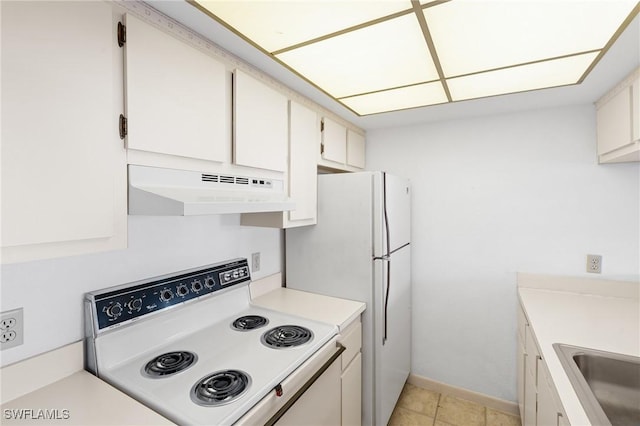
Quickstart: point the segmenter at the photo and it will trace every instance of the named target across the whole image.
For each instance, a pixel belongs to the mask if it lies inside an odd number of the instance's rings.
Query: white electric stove
[[[87,340],[87,369],[134,398],[178,424],[202,424],[217,425],[274,423],[304,388],[304,381],[314,380],[339,354],[336,343],[337,328],[331,325],[252,306],[249,291],[250,274],[246,259],[234,260],[89,293],[85,297]]]

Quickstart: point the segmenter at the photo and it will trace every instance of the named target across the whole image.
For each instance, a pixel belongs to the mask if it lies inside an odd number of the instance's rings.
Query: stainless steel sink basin
[[[592,425],[635,426],[640,425],[640,357],[636,357],[557,343],[553,346]]]

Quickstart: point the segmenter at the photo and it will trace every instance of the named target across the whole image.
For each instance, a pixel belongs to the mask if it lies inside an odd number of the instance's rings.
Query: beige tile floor
[[[406,384],[389,422],[389,426],[421,426],[425,425],[438,426],[521,426],[520,417],[512,415],[483,406],[473,402],[447,395],[423,389],[410,384]]]

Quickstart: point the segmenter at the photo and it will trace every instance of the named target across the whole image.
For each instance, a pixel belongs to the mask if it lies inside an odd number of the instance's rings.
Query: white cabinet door
[[[118,133],[118,118],[122,105],[122,54],[116,43],[114,16],[111,5],[105,2],[2,2],[2,166],[2,253],[3,263],[69,255],[126,247],[126,154]]]
[[[279,426],[335,426],[341,424],[340,395],[340,362],[336,360],[331,365],[298,400],[275,424]]]
[[[347,128],[328,118],[324,117],[322,120],[322,147],[321,151],[323,159],[342,164],[346,163],[347,155]]]
[[[317,178],[316,151],[318,132],[318,118],[315,112],[291,100],[290,105],[289,165],[289,195],[296,204],[296,209],[289,212],[289,221],[311,220],[314,224],[317,213]]]
[[[624,146],[632,142],[632,126],[631,121],[632,117],[631,110],[631,97],[632,87],[627,87],[612,98],[605,104],[597,110],[597,126],[598,154],[603,154]]]
[[[558,425],[559,426],[561,421],[564,417],[559,409],[560,402],[556,400],[556,394],[552,384],[551,385],[544,361],[540,360],[540,366],[538,369],[538,416],[537,418],[538,426],[554,426]]]
[[[229,139],[230,113],[230,97],[225,66],[210,56],[166,33],[130,15],[126,15],[125,71],[126,75],[126,114],[128,121],[127,147],[131,149],[221,162],[228,158],[231,144]]]
[[[234,162],[239,165],[278,171],[287,171],[288,106],[288,101],[286,97],[272,88],[241,71],[236,69],[234,77]]]
[[[363,169],[365,166],[365,137],[349,129],[348,128],[347,135],[347,165]]]
[[[342,387],[342,426],[359,426],[362,424],[361,419],[362,406],[361,399],[362,374],[361,373],[362,368],[361,355],[359,352],[347,368],[343,371],[341,379]]]

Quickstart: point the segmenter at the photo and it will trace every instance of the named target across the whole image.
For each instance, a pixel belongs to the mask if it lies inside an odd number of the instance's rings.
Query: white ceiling
[[[582,84],[485,98],[437,105],[359,117],[324,93],[305,81],[261,51],[255,48],[235,34],[188,3],[181,1],[148,1],[150,5],[210,39],[221,47],[260,69],[295,90],[342,117],[365,129],[401,126],[425,122],[512,112],[523,110],[593,102],[619,81],[640,65],[640,17],[637,16],[588,76]]]

